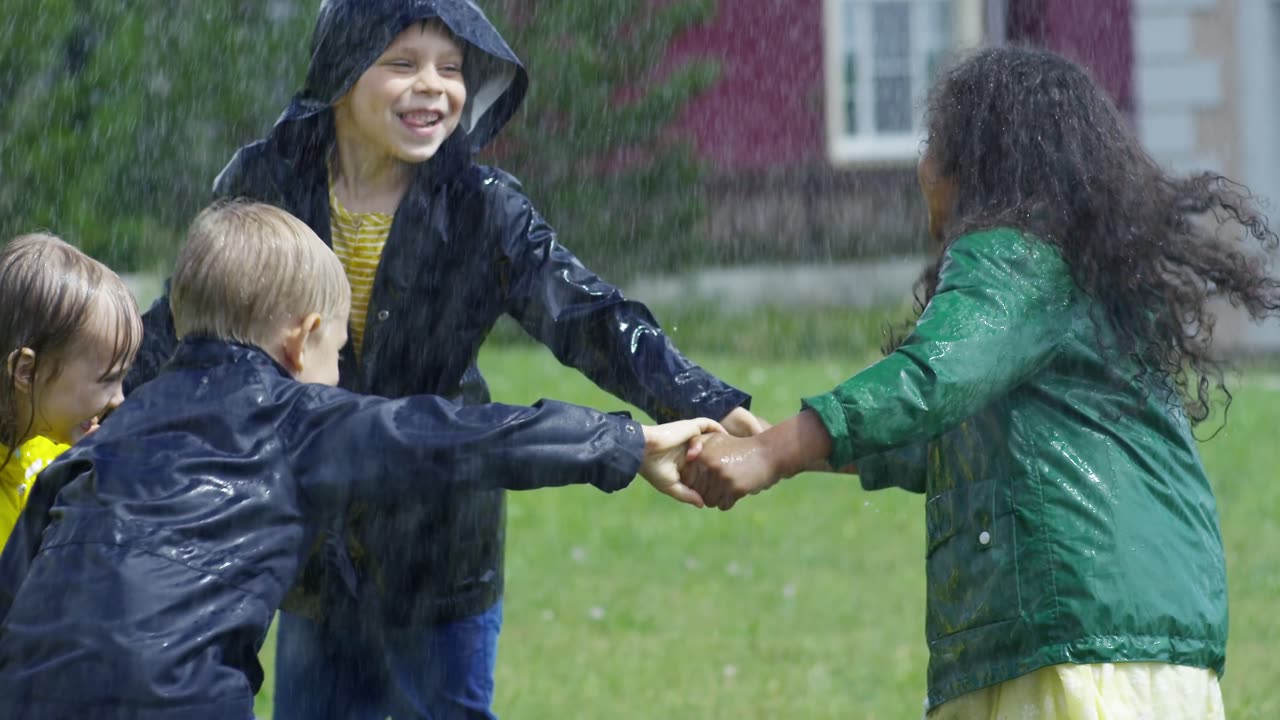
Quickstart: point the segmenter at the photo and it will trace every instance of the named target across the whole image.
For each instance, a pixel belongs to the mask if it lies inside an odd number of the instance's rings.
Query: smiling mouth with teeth
[[[419,128],[426,129],[433,128],[439,124],[443,118],[443,114],[437,111],[411,111],[413,112],[400,113],[399,116],[404,123],[413,128]]]

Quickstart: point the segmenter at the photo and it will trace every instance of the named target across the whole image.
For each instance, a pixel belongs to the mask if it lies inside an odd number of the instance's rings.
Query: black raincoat
[[[330,243],[327,158],[334,142],[332,104],[346,93],[397,34],[414,21],[438,16],[467,44],[463,70],[469,97],[458,129],[420,169],[396,213],[372,289],[361,357],[348,346],[341,367],[341,386],[360,392],[390,397],[429,392],[471,403],[486,402],[490,395],[474,363],[482,342],[500,316],[508,314],[566,365],[577,368],[598,385],[662,421],[703,416],[718,419],[750,400],[679,354],[647,309],[589,271],[567,250],[509,173],[473,162],[473,154],[490,141],[517,109],[529,83],[523,66],[480,10],[467,0],[330,0],[321,7],[306,84],[265,139],[242,148],[215,181],[215,194],[221,197],[246,197],[278,205],[299,217]],[[398,557],[396,566],[362,567],[381,587],[385,620],[394,625],[422,625],[467,617],[485,611],[501,596],[505,506],[501,492],[460,496],[442,486],[438,500],[426,505],[374,504],[364,509],[348,533],[334,533],[368,559]],[[126,390],[145,380],[167,359],[174,342],[167,298],[161,298],[145,317],[146,337]],[[316,560],[284,607],[312,617],[339,601],[331,567]],[[391,472],[415,475],[421,470],[406,465]]]
[[[404,505],[434,502],[437,488],[505,487],[510,490],[588,482],[608,492],[625,487],[639,470],[644,444],[641,429],[629,419],[548,401],[531,408],[494,405],[464,408],[432,395],[390,400],[295,381],[260,349],[210,340],[185,341],[162,375],[134,393],[100,428],[45,469],[0,561],[0,716],[8,719],[219,720],[249,718],[264,673],[256,660],[274,613],[325,529],[361,500],[393,498]]]

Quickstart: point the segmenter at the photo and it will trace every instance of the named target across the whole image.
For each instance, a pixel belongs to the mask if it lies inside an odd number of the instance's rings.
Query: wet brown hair
[[[61,360],[76,348],[94,305],[105,306],[112,311],[114,341],[110,369],[130,363],[142,340],[142,326],[135,299],[119,276],[105,266],[54,235],[38,232],[17,237],[0,249],[0,346],[4,361],[0,366],[0,442],[8,448],[0,467],[8,463],[17,447],[31,431],[31,425],[18,427],[18,392],[10,358],[24,347],[36,354],[36,372],[44,363],[53,363],[50,376],[57,376]],[[36,402],[34,387],[30,400],[33,410]]]
[[[1057,54],[1035,49],[1004,47],[982,50],[964,58],[943,73],[931,90],[926,111],[927,150],[940,175],[957,183],[955,210],[943,231],[943,250],[961,234],[1001,226],[1021,229],[1060,250],[1077,285],[1090,297],[1099,340],[1106,350],[1131,359],[1146,389],[1179,397],[1193,424],[1209,416],[1212,394],[1219,392],[1230,402],[1219,360],[1211,352],[1215,318],[1207,303],[1220,297],[1257,320],[1280,311],[1280,280],[1269,274],[1264,255],[1280,244],[1248,189],[1220,175],[1206,172],[1182,178],[1166,172],[1147,153],[1125,119],[1082,68]],[[925,274],[916,294],[922,305],[936,292],[938,264]]]

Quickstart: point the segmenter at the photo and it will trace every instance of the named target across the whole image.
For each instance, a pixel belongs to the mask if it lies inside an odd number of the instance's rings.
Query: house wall
[[[1155,158],[1174,172],[1213,169],[1230,175],[1238,171],[1238,150],[1235,143],[1238,110],[1233,43],[1236,0],[1135,0],[1135,73],[1138,106],[1137,123],[1142,139]]]
[[[1132,20],[1132,0],[988,0],[989,3],[1006,2],[1002,20],[1005,27],[1005,41],[1032,44],[1064,55],[1084,65],[1123,111],[1131,112],[1134,106]]]
[[[674,41],[670,57],[677,61],[697,56],[718,60],[721,74],[715,86],[687,106],[677,124],[678,132],[691,139],[713,173],[769,172],[817,163],[824,157],[822,0],[720,0],[714,21],[685,33]]]
[[[1238,147],[1237,177],[1256,194],[1269,200],[1267,210],[1273,230],[1280,224],[1280,131],[1276,128],[1280,113],[1280,0],[1235,0],[1234,45],[1236,58],[1234,78],[1238,92]],[[1280,353],[1280,319],[1261,324],[1249,323],[1239,312],[1225,314],[1224,329],[1235,342],[1234,347],[1247,352]],[[1280,252],[1275,252],[1271,259],[1273,269],[1280,275]]]
[[[1280,145],[1274,121],[1280,109],[1280,56],[1276,39],[1280,30],[1280,4],[1272,0],[1135,0],[1135,31],[1138,125],[1143,141],[1156,160],[1175,172],[1217,171],[1245,184],[1256,194],[1266,199],[1271,222],[1280,220],[1276,202],[1280,202]],[[1242,312],[1220,302],[1217,307],[1216,343],[1220,349],[1232,353],[1280,352],[1280,320],[1256,325]],[[1280,269],[1280,258],[1271,260]]]
[[[672,43],[671,60],[710,56],[720,63],[720,78],[710,90],[688,104],[674,131],[691,140],[708,170],[702,189],[710,209],[704,236],[734,258],[794,260],[910,253],[923,249],[925,223],[912,163],[860,172],[830,166],[826,151],[823,0],[720,0],[714,20],[679,37]]]
[[[817,260],[914,254],[925,250],[924,216],[911,167],[835,168],[827,161],[823,67],[823,0],[721,0],[716,20],[676,41],[672,57],[711,56],[721,59],[721,82],[687,108],[675,130],[691,139],[712,172],[702,188],[711,207],[705,235],[736,259]],[[1145,144],[1157,160],[1176,173],[1210,168],[1239,179],[1272,201],[1272,221],[1280,224],[1280,82],[1280,0],[985,0],[987,13],[974,13],[991,41],[1033,43],[1063,53],[1085,64],[1122,109],[1130,113]],[[1217,333],[1220,347],[1229,352],[1280,352],[1280,322],[1253,326],[1239,313],[1223,307]]]
[[[1280,120],[1280,0],[1237,0],[1238,10],[1236,21],[1236,47],[1240,59],[1236,64],[1240,101],[1239,110],[1241,147],[1240,175],[1256,192],[1272,200],[1272,220],[1280,222],[1280,131],[1276,128]]]
[[[927,250],[924,210],[915,183],[912,161],[892,165],[833,167],[828,159],[825,119],[826,90],[823,74],[825,3],[821,0],[720,0],[714,20],[674,41],[671,58],[712,57],[720,61],[720,81],[685,109],[674,131],[691,140],[709,170],[702,189],[711,211],[703,235],[733,258],[813,260],[908,254]],[[1120,105],[1130,109],[1133,98],[1130,0],[955,0],[956,37],[964,46],[980,41],[986,18],[981,6],[1005,10],[1002,20],[1010,41],[1039,44],[1086,63]]]

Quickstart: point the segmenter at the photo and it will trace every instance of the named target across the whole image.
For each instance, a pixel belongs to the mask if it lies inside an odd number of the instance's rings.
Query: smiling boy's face
[[[463,48],[435,22],[414,23],[397,36],[378,59],[366,70],[349,92],[334,105],[339,131],[349,141],[360,143],[366,156],[380,156],[414,164],[430,160],[458,125],[467,96],[462,74]]]

